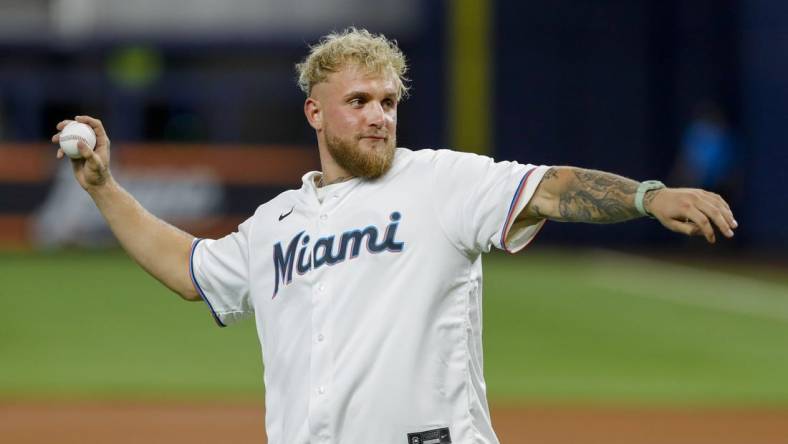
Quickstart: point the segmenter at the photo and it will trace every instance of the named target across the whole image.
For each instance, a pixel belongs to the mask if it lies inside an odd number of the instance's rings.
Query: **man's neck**
[[[319,187],[336,183],[339,183],[355,177],[352,175],[337,164],[328,152],[328,149],[323,146],[319,142],[319,152],[322,174],[318,180],[317,185]]]
[[[325,179],[326,176],[324,172],[318,179],[316,184],[318,188],[325,186],[334,184],[344,182],[353,178],[354,176],[350,175],[337,177],[332,180]]]

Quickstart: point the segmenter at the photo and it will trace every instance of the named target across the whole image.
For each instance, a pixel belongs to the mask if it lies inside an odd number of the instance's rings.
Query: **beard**
[[[350,139],[333,136],[326,127],[325,132],[327,150],[338,165],[353,176],[368,179],[375,179],[386,173],[392,165],[395,153],[396,137],[390,134],[382,144],[378,142],[371,147],[365,148],[360,147],[362,140],[371,140],[362,138],[362,136],[356,136]]]

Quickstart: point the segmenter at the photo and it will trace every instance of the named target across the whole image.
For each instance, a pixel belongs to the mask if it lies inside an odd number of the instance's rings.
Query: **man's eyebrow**
[[[373,96],[369,93],[364,91],[352,91],[342,96],[346,99],[355,98],[355,97],[364,98],[369,98]],[[386,93],[384,97],[387,98],[396,100],[397,94],[393,91]]]
[[[362,91],[352,91],[344,95],[344,98],[361,97],[370,97],[370,94],[366,92]]]

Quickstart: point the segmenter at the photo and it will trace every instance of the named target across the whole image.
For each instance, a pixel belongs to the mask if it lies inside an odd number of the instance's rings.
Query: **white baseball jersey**
[[[482,277],[481,254],[494,246],[514,253],[524,247],[543,225],[519,226],[514,220],[533,194],[547,167],[495,161],[487,157],[444,150],[412,151],[398,147],[391,170],[377,180],[354,179],[318,189],[315,184],[319,171],[305,174],[301,189],[287,191],[259,207],[251,218],[240,224],[238,232],[217,240],[195,240],[192,250],[191,272],[195,287],[210,307],[217,322],[223,326],[254,315],[262,348],[266,394],[266,429],[270,444],[338,443],[345,444],[498,443],[491,424],[482,369]]]

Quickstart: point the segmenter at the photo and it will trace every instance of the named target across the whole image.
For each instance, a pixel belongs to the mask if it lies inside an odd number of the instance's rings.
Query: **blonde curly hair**
[[[296,65],[299,87],[307,96],[311,95],[312,88],[318,83],[326,81],[329,75],[339,71],[349,64],[353,64],[363,69],[369,74],[375,75],[382,74],[392,74],[396,79],[398,89],[397,100],[408,96],[408,80],[405,76],[407,69],[406,59],[395,40],[390,40],[381,34],[376,36],[365,29],[350,27],[338,33],[334,32],[323,37],[318,44],[311,46],[308,56],[301,62]]]

